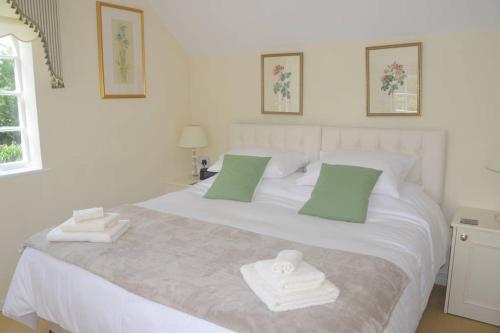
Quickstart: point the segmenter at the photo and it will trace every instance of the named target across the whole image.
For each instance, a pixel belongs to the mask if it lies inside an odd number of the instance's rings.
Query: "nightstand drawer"
[[[454,314],[500,326],[500,233],[496,232],[466,227],[455,227],[454,231],[449,286],[448,312]]]

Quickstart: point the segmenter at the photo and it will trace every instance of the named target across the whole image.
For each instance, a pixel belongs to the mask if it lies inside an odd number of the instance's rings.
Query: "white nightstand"
[[[167,182],[167,193],[178,191],[187,188],[192,185],[196,184],[200,181],[198,176],[194,177],[195,176],[185,176],[187,177],[172,180],[172,181]]]
[[[445,313],[453,314],[496,325],[500,325],[500,221],[494,217],[497,212],[487,210],[471,208],[460,208],[457,213],[452,223],[453,231],[452,243],[445,308]],[[477,226],[459,223],[462,218],[475,219],[480,220]]]

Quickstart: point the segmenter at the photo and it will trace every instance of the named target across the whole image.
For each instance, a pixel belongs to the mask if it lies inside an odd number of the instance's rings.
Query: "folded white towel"
[[[66,232],[62,230],[59,226],[51,230],[47,235],[47,240],[51,242],[62,242],[66,241],[83,242],[97,242],[110,243],[116,240],[128,230],[129,224],[129,220],[119,220],[116,225],[101,232]]]
[[[75,222],[82,222],[93,219],[102,218],[104,217],[104,209],[101,207],[97,207],[93,208],[85,209],[81,210],[77,210],[73,211],[73,219],[74,217]]]
[[[296,250],[284,250],[280,251],[274,262],[272,266],[272,271],[277,274],[289,274],[293,272],[298,266],[302,260],[303,256],[301,252]]]
[[[278,312],[303,308],[316,305],[320,305],[330,303],[335,301],[339,295],[339,290],[334,284],[327,280],[324,280],[322,284],[316,288],[307,291],[295,292],[284,296],[276,293],[260,276],[255,269],[255,264],[243,265],[240,270],[245,281],[256,295],[262,300],[271,311]]]
[[[75,222],[74,218],[67,219],[67,221],[60,225],[61,230],[67,232],[96,232],[103,231],[114,226],[118,222],[118,218],[119,214],[115,213],[105,213],[104,217],[96,219],[90,220],[85,221],[85,223],[79,223]]]
[[[272,268],[275,260],[265,260],[263,261],[259,261],[255,263],[255,269],[264,281],[279,292],[285,293],[290,292],[301,291],[316,288],[324,282],[325,278],[324,273],[318,270],[313,266],[306,262],[302,261],[294,272],[288,275],[277,274],[273,273]]]

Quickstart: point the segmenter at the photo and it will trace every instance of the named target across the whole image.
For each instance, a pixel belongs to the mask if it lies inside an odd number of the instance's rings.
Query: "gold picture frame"
[[[421,116],[422,68],[422,42],[408,43],[366,47],[365,53],[366,67],[366,116]]]
[[[100,92],[101,98],[107,99],[126,98],[146,98],[146,74],[144,32],[144,15],[142,10],[108,3],[97,1],[96,6],[97,22]]]
[[[261,55],[261,113],[273,115],[303,115],[303,52],[291,53],[265,54]]]

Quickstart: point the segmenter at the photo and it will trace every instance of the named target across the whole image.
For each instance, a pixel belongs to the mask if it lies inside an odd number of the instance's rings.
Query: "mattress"
[[[299,173],[283,179],[263,179],[251,204],[247,203],[202,199],[213,179],[207,180],[185,190],[169,194],[137,204],[142,207],[193,218],[212,223],[222,224],[306,244],[378,256],[393,262],[406,272],[411,281],[394,310],[385,332],[396,333],[414,332],[425,307],[437,273],[444,263],[449,240],[448,226],[438,205],[416,184],[404,184],[401,189],[401,197],[397,199],[381,195],[371,195],[367,220],[365,224],[346,223],[299,215],[297,211],[309,197],[313,187],[294,185]],[[225,328],[137,296],[83,269],[58,260],[33,249],[26,249],[22,255],[12,281],[3,310],[4,314],[34,328],[37,316],[56,323],[72,332],[227,332]]]

